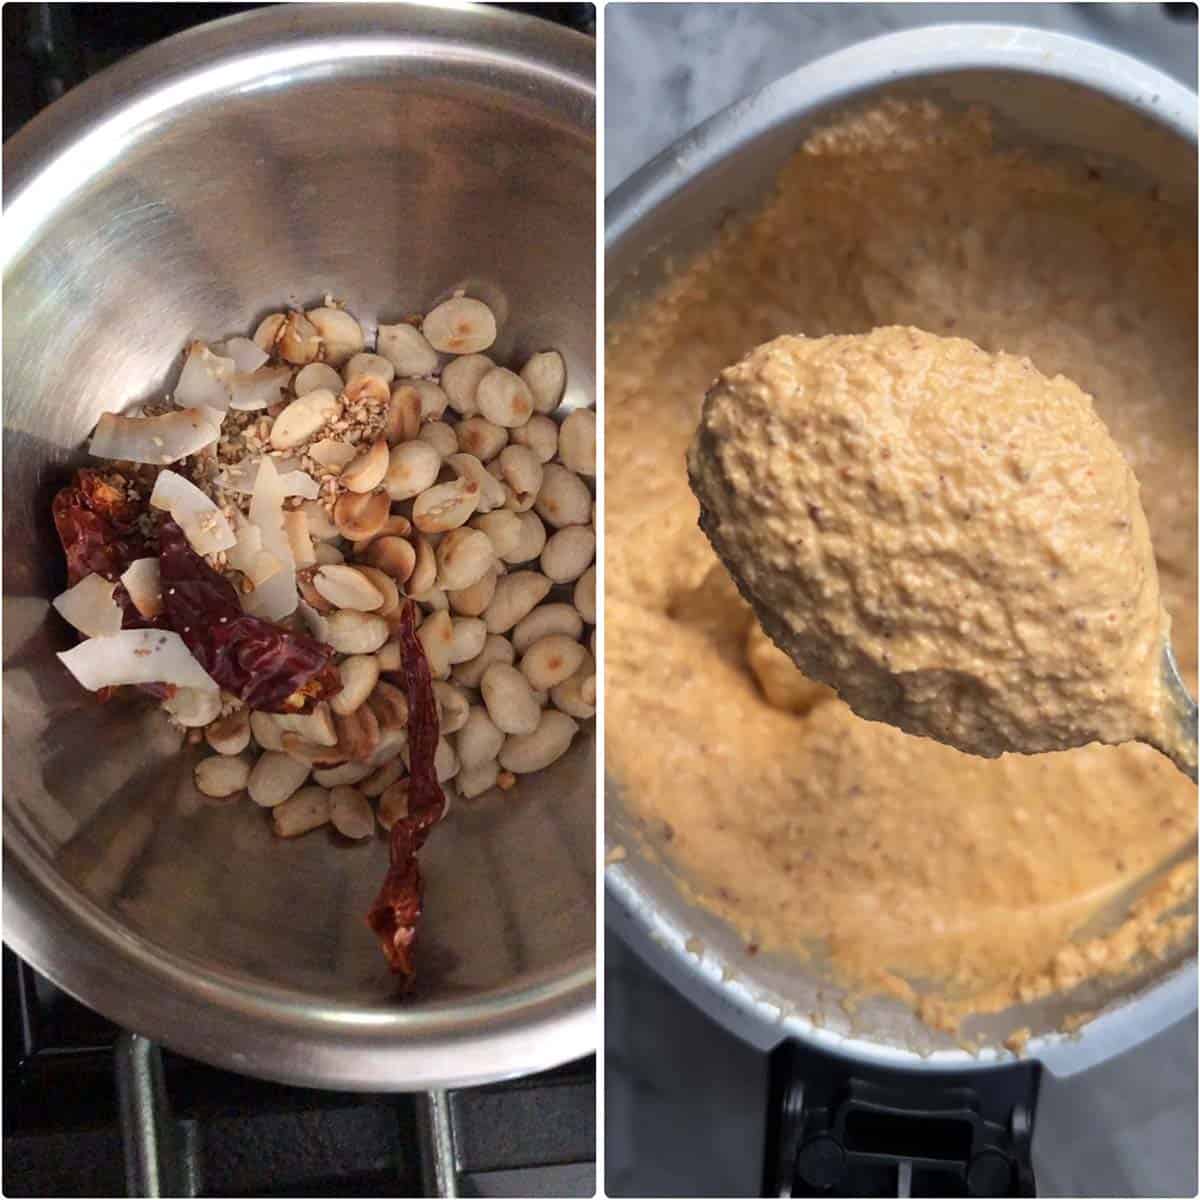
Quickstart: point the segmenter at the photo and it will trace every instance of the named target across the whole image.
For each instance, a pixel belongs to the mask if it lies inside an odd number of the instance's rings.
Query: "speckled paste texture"
[[[1086,169],[996,148],[986,115],[947,116],[928,104],[896,102],[859,114],[815,135],[787,167],[763,210],[725,228],[712,248],[610,327],[606,379],[606,727],[608,766],[626,803],[693,894],[759,947],[806,958],[854,989],[893,992],[941,1027],[1172,952],[1190,936],[1191,916],[1171,913],[1191,885],[1196,824],[1194,787],[1148,746],[1088,746],[1055,753],[981,758],[861,717],[827,692],[789,683],[783,656],[754,634],[756,620],[702,533],[685,463],[706,393],[723,369],[779,335],[863,334],[882,326],[911,326],[1026,358],[1047,378],[1062,374],[1087,393],[1140,484],[1162,595],[1185,678],[1196,683],[1196,321],[1194,216]],[[1187,858],[1112,933],[1084,939],[1090,920],[1178,854]],[[970,499],[956,490],[939,504],[912,497],[913,514],[944,523]],[[1053,604],[1053,581],[1038,580],[1038,593]],[[981,652],[994,635],[977,631]]]
[[[1168,622],[1160,604],[1156,567],[1136,479],[1083,391],[1064,377],[1047,378],[1026,357],[987,353],[969,341],[893,325],[865,334],[775,338],[723,372],[707,396],[688,461],[692,486],[701,504],[701,526],[767,631],[805,673],[832,685],[857,714],[986,757],[1072,748],[1096,741],[1116,744],[1152,734],[1160,727],[1160,660]]]

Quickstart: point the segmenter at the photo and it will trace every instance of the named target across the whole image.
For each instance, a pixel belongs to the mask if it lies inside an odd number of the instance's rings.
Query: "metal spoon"
[[[1197,783],[1197,706],[1180,675],[1177,661],[1169,641],[1164,645],[1162,667],[1165,701],[1164,724],[1166,732],[1162,742],[1146,741],[1174,762],[1177,767],[1193,781]]]

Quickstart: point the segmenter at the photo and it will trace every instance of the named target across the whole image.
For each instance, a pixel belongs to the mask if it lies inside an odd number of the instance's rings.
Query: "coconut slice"
[[[217,356],[204,342],[194,341],[188,345],[185,363],[174,391],[174,402],[181,408],[205,406],[224,411],[229,405],[231,395],[230,382],[236,370],[234,359]]]
[[[232,397],[230,403],[232,410],[251,411],[264,409],[280,402],[291,380],[292,368],[285,366],[264,366],[252,372],[233,375],[230,381]]]
[[[96,457],[157,465],[170,464],[195,453],[218,440],[223,413],[213,408],[201,407],[187,408],[153,417],[132,417],[110,413],[100,418],[90,444],[90,453]]]
[[[314,565],[316,561],[315,553],[306,515],[302,510],[290,510],[283,513],[283,523],[295,565],[298,569]]]
[[[235,371],[240,374],[249,374],[255,372],[269,361],[269,355],[256,345],[253,340],[242,337],[231,337],[222,344],[214,345],[212,349],[221,356],[233,361]]]
[[[236,544],[236,536],[224,515],[208,496],[184,477],[172,471],[164,470],[159,472],[149,501],[152,506],[169,512],[182,529],[190,545],[198,554],[205,555],[228,549]]]
[[[85,640],[76,647],[57,656],[82,686],[92,691],[111,686],[147,683],[161,683],[208,690],[217,690],[217,684],[190,653],[179,635],[171,631],[155,629],[122,630],[111,635]]]
[[[53,600],[53,605],[63,618],[86,637],[97,638],[110,636],[120,631],[122,623],[122,612],[112,596],[116,585],[97,574],[90,574]]]
[[[235,519],[235,533],[238,539],[236,544],[225,553],[230,566],[244,574],[254,587],[258,587],[281,569],[281,564],[275,556],[262,549],[262,534],[259,528],[237,512]]]
[[[263,550],[272,555],[280,564],[279,570],[243,598],[243,606],[248,613],[270,620],[280,620],[295,611],[298,598],[295,577],[295,565],[283,520],[284,489],[273,460],[265,455],[260,461],[249,513],[250,521],[260,529]]]
[[[292,468],[281,460],[273,460],[285,496],[316,500],[319,495],[319,485],[305,472],[297,468]],[[222,480],[225,487],[241,494],[253,494],[261,459],[228,466],[223,469]]]
[[[137,610],[145,619],[152,619],[161,613],[163,607],[159,563],[158,558],[148,557],[133,561],[119,579]]]

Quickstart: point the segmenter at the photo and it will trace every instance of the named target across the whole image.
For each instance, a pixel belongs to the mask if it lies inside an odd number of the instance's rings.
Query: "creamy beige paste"
[[[608,762],[625,798],[693,893],[765,950],[826,954],[844,983],[901,994],[932,1023],[951,1028],[971,1010],[993,1010],[1166,951],[1191,920],[1158,918],[1187,887],[1190,867],[1179,868],[1112,936],[1075,945],[1070,937],[1124,888],[1195,842],[1195,790],[1169,762],[1145,746],[1087,747],[1033,757],[978,758],[855,716],[842,701],[790,682],[785,655],[756,639],[753,619],[700,530],[684,463],[705,393],[722,368],[780,334],[864,333],[880,325],[912,325],[1027,357],[1046,375],[1064,374],[1087,391],[1141,484],[1164,600],[1185,679],[1196,683],[1196,321],[1194,225],[1151,196],[1124,191],[1089,172],[994,149],[986,117],[946,118],[928,104],[882,106],[813,138],[781,174],[778,191],[755,220],[724,229],[713,249],[609,330],[606,400],[606,677]],[[768,702],[751,663],[772,681],[776,704]],[[918,998],[909,984],[938,985]]]
[[[1084,392],[1064,377],[1047,378],[1026,357],[988,353],[963,338],[940,337],[911,327],[887,326],[864,334],[774,338],[722,372],[706,397],[688,463],[706,535],[770,636],[805,673],[834,686],[856,714],[986,757],[1160,738],[1164,728],[1161,648],[1170,635],[1137,481]]]

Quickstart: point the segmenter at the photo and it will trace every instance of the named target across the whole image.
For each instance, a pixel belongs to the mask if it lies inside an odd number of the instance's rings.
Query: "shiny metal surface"
[[[1197,754],[1198,714],[1197,705],[1180,673],[1173,647],[1168,642],[1163,648],[1162,677],[1170,715],[1178,729],[1167,747],[1161,749],[1193,782],[1197,783]]]
[[[722,220],[760,201],[785,159],[841,107],[889,94],[932,97],[952,106],[982,102],[996,114],[998,135],[1009,142],[1072,155],[1099,154],[1111,171],[1158,183],[1164,199],[1196,211],[1196,96],[1151,67],[1098,45],[1033,29],[967,25],[924,28],[874,39],[805,67],[718,114],[689,133],[617,189],[606,203],[606,319],[612,321],[630,304],[654,291],[669,267],[709,241]],[[611,778],[606,785],[606,839],[626,854],[606,869],[606,921],[638,954],[713,1018],[763,1051],[792,1036],[836,1054],[912,1070],[985,1067],[1008,1055],[995,1045],[1014,1028],[1027,1023],[1035,1033],[1026,1050],[1058,1075],[1069,1075],[1117,1055],[1196,1009],[1196,960],[1185,956],[1111,987],[1095,986],[967,1024],[966,1031],[988,1047],[975,1056],[920,1024],[906,1008],[880,999],[859,1004],[851,1017],[838,1003],[842,993],[818,973],[780,955],[745,956],[739,935],[711,914],[687,903],[664,864],[641,853],[637,822]],[[1052,1033],[1068,1013],[1102,1011],[1073,1038]]]
[[[304,1084],[378,1090],[466,1084],[550,1067],[594,1048],[594,744],[588,732],[559,763],[506,799],[458,805],[422,854],[428,884],[418,993],[402,1004],[363,917],[385,870],[386,844],[340,847],[324,831],[281,844],[252,806],[200,807],[178,739],[150,706],[132,701],[98,706],[53,659],[72,639],[46,603],[64,584],[48,506],[99,414],[156,394],[171,377],[187,339],[244,332],[281,303],[340,296],[367,325],[427,307],[460,285],[487,299],[501,318],[500,361],[556,345],[568,359],[569,403],[590,402],[594,385],[594,43],[538,19],[472,6],[285,5],[216,23],[159,44],[77,89],[32,122],[6,147],[4,219],[4,935],[14,949],[67,990],[121,1024],[184,1053],[244,1072]]]

